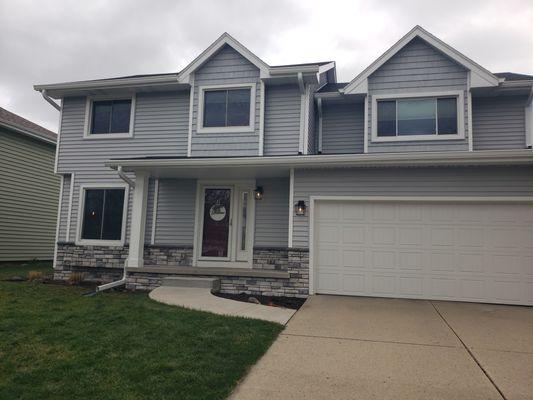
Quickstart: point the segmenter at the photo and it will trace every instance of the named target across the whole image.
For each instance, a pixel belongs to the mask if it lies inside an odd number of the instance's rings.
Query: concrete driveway
[[[233,393],[230,399],[285,399],[470,399],[533,399],[533,308],[470,303],[332,296],[311,296],[303,307],[294,316],[278,339]]]

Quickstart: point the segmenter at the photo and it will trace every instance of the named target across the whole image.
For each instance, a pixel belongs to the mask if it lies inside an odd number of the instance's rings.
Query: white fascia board
[[[219,49],[225,45],[228,45],[257,67],[261,72],[261,77],[264,78],[269,76],[269,66],[257,56],[234,38],[232,36],[225,32],[214,42],[179,73],[177,78],[180,83],[189,83],[189,79],[191,74],[200,67],[216,53]]]
[[[487,87],[498,86],[499,80],[495,75],[459,52],[419,26],[416,26],[404,36],[357,76],[344,88],[340,91],[347,94],[358,93],[362,92],[354,92],[360,85],[365,80],[413,39],[419,37],[455,61],[462,65],[478,77],[472,83],[472,87]]]
[[[50,84],[34,85],[34,90],[41,92],[42,90],[46,90],[49,96],[58,99],[67,91],[99,89],[111,89],[132,88],[144,86],[150,86],[167,85],[171,84],[178,85],[176,73],[171,75],[167,75],[144,77],[110,79],[69,82]]]
[[[264,167],[313,168],[334,168],[378,166],[457,165],[533,165],[533,152],[529,149],[521,149],[519,150],[492,150],[472,152],[467,151],[445,152],[389,153],[350,154],[330,155],[313,155],[254,157],[214,158],[208,159],[204,158],[142,159],[120,159],[110,160],[105,163],[106,166],[115,169],[121,166],[124,171],[157,167],[195,168],[230,167],[242,168],[247,166]]]

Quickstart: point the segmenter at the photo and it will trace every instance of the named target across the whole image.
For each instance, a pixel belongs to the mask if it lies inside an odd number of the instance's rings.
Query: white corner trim
[[[318,152],[322,154],[323,142],[323,117],[322,102],[322,98],[318,98],[317,101],[318,121]]]
[[[73,199],[75,180],[75,173],[71,173],[70,182],[69,199],[67,215],[66,236],[65,240],[68,242],[70,239],[71,220],[72,210]]]
[[[59,115],[59,117],[58,130],[55,151],[54,172],[56,174],[58,173],[59,151],[61,139],[61,132],[62,128],[63,116],[64,101],[62,98],[61,103],[61,107]]]
[[[293,222],[294,215],[293,211],[294,205],[294,169],[292,168],[290,169],[289,192],[289,210],[288,233],[288,246],[290,249],[293,245],[293,228],[294,220]]]
[[[265,85],[264,80],[260,80],[260,108],[259,131],[259,146],[258,155],[263,157],[264,153],[264,136],[265,114]]]
[[[190,77],[190,82],[189,107],[189,120],[187,150],[187,157],[191,157],[192,153],[192,137],[193,125],[194,105],[195,83],[195,76],[193,73]]]
[[[464,91],[444,91],[440,92],[421,92],[394,94],[372,95],[372,119],[371,130],[372,142],[394,142],[417,141],[452,140],[459,140],[465,138],[464,107]],[[378,137],[377,132],[377,102],[380,100],[391,99],[403,99],[410,98],[417,99],[426,98],[447,97],[452,96],[457,98],[457,134],[441,135],[434,134],[422,135],[410,135],[383,137]]]
[[[368,95],[364,97],[364,119],[363,117],[364,125],[364,153],[368,153],[368,145],[369,139],[368,130],[369,120],[368,115],[369,109],[368,104],[369,100],[369,96]]]
[[[125,243],[127,219],[127,215],[129,199],[129,185],[125,183],[107,183],[89,183],[80,185],[78,201],[78,210],[76,226],[76,238],[75,243],[80,246],[87,245],[114,246],[123,246]],[[81,232],[83,221],[83,214],[85,198],[85,189],[110,189],[112,188],[125,188],[123,211],[121,238],[120,240],[101,240],[81,239]]]
[[[144,266],[144,249],[146,232],[147,206],[148,195],[149,173],[144,171],[140,171],[135,174],[135,186],[133,190],[131,213],[131,223],[129,239],[128,257],[126,261],[126,266],[135,268]]]
[[[470,152],[474,151],[473,134],[473,124],[472,103],[472,94],[469,89],[467,93],[467,112],[468,140],[468,148]]]
[[[303,146],[303,154],[306,155],[309,153],[309,133],[310,125],[309,127],[310,109],[310,85],[306,85],[305,93],[304,116],[304,123]]]
[[[157,216],[158,205],[159,187],[159,178],[156,178],[154,184],[154,195],[153,200],[152,219],[151,234],[151,238],[150,242],[153,246],[155,243],[156,232]]]
[[[54,249],[53,268],[55,269],[57,265],[57,257],[58,247],[59,235],[61,219],[61,212],[63,197],[64,179],[64,175],[61,175],[60,189],[59,193],[58,206],[56,222],[56,231],[55,238]]]
[[[198,97],[198,114],[196,128],[196,133],[249,133],[255,131],[255,114],[257,93],[256,90],[256,83],[238,83],[240,84],[218,85],[207,85],[198,87],[199,96]],[[250,98],[249,125],[245,126],[210,127],[203,127],[204,105],[204,92],[211,90],[221,90],[242,89],[245,88],[250,88]]]
[[[136,105],[136,95],[134,92],[132,95],[122,96],[111,95],[93,96],[87,96],[86,99],[85,114],[83,138],[85,140],[113,139],[130,138],[134,136],[134,128]],[[91,134],[90,132],[93,108],[93,102],[100,100],[131,100],[130,119],[128,132],[101,134]]]
[[[309,206],[309,214],[308,218],[309,230],[308,237],[309,259],[309,283],[308,288],[310,296],[311,295],[315,294],[315,284],[314,251],[315,247],[314,228],[314,222],[315,202],[312,197],[310,197]]]

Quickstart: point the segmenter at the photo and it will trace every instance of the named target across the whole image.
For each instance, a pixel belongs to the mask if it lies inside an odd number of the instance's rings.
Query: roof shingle
[[[8,125],[30,133],[43,139],[57,141],[57,134],[45,128],[9,111],[1,107],[0,108],[0,123]]]

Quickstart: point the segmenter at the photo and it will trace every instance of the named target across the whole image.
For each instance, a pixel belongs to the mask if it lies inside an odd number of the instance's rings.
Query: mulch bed
[[[214,293],[216,296],[233,300],[251,303],[250,298],[258,300],[261,304],[270,306],[279,307],[283,307],[298,310],[304,303],[306,299],[289,297],[276,297],[252,295],[247,294],[243,293],[238,294]]]

